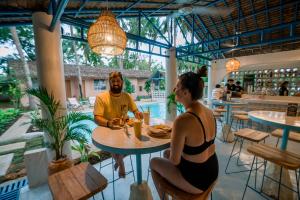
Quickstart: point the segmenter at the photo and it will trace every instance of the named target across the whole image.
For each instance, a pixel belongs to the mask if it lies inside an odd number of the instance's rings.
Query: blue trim
[[[177,1],[178,0],[174,0],[170,1],[172,2],[164,3],[165,4],[159,7],[159,8],[147,15],[147,17],[149,17],[155,13],[159,11],[163,8]]]
[[[177,18],[175,19],[178,26],[186,42],[186,44],[189,44],[188,39],[187,41],[186,35],[185,35],[181,26]]]
[[[157,28],[155,24],[153,24],[153,23],[142,11],[141,13],[147,20],[152,26],[161,36],[167,43],[169,46],[169,47],[173,46],[171,44],[161,32],[158,27]]]
[[[280,149],[282,150],[286,150],[287,148],[288,139],[289,133],[289,128],[285,128],[283,129],[283,133]]]
[[[141,184],[142,182],[142,165],[141,158],[141,154],[136,154],[136,163],[137,171],[136,169],[137,173],[137,184]]]
[[[61,0],[59,3],[57,10],[54,16],[53,17],[53,18],[50,25],[49,30],[50,31],[52,32],[54,29],[56,25],[57,21],[59,21],[63,13],[65,8],[67,5],[69,0]]]
[[[84,7],[85,5],[89,0],[83,0],[83,1],[80,6],[74,17],[76,18]]]
[[[136,5],[142,1],[143,0],[139,0],[135,2],[134,2],[127,7],[125,11],[124,9],[117,17],[118,18],[123,15],[123,14],[127,12]]]

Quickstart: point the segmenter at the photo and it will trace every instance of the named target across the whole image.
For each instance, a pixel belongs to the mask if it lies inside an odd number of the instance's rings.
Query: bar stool
[[[282,138],[283,134],[283,130],[281,129],[275,129],[272,133],[271,131],[271,135],[275,137],[277,137],[277,141],[276,146],[277,148],[280,138]],[[295,132],[292,132],[292,130],[289,134],[289,135],[288,139],[295,142],[300,143],[300,134]]]
[[[115,163],[113,158],[111,158],[111,162],[107,163],[106,165],[102,166],[102,162],[100,162],[99,168],[99,172],[101,172],[101,169],[109,165],[112,165],[112,173],[113,175],[112,180],[109,181],[109,183],[113,183],[113,199],[115,199],[115,186],[114,182],[120,179],[121,178],[115,178],[114,166],[114,162]],[[131,173],[133,174],[134,181],[135,183],[135,177],[134,170],[133,166],[132,159],[131,155],[129,155],[131,166],[131,170],[125,173],[125,175],[127,175]]]
[[[269,134],[267,133],[255,130],[254,129],[244,128],[245,129],[241,129],[234,133],[235,137],[235,141],[229,158],[225,169],[225,173],[227,174],[244,172],[250,170],[246,170],[234,171],[228,172],[228,167],[231,159],[238,154],[237,160],[236,162],[237,166],[241,166],[250,165],[248,164],[239,164],[240,156],[240,155],[244,141],[245,140],[252,142],[258,143],[262,141],[266,142],[265,141],[266,138],[269,137]],[[235,147],[238,141],[240,141],[240,145],[239,149],[235,154],[234,151]]]
[[[232,123],[233,125],[234,120],[236,120],[236,128],[234,129],[238,130],[238,128],[244,128],[245,124],[244,126],[244,122],[249,122],[249,117],[246,115],[234,114],[236,115],[232,115],[231,119],[230,128],[232,128]]]
[[[278,183],[279,183],[278,192],[278,199],[280,196],[280,191],[281,185],[298,194],[298,199],[300,199],[299,186],[299,176],[297,179],[297,171],[300,167],[300,155],[295,154],[291,152],[285,150],[281,150],[275,147],[269,146],[271,145],[261,144],[254,144],[246,148],[248,152],[254,155],[254,157],[251,166],[250,172],[248,176],[242,199],[244,199],[246,191],[248,187],[253,190],[257,192],[261,195],[263,194],[263,191],[262,191],[264,179],[266,177]],[[257,156],[258,157],[265,159],[264,166],[264,170],[261,189],[258,191],[255,186],[255,188],[249,185],[249,182],[253,168],[254,160]],[[295,171],[297,186],[297,191],[296,191],[292,188],[287,187],[287,186],[282,183],[281,184],[282,172],[282,168]],[[266,167],[268,161],[280,166],[280,174],[279,181],[275,180],[269,176],[265,175]],[[300,172],[299,175],[300,177]]]
[[[165,179],[156,172],[153,170],[151,170],[152,176],[155,183],[156,183],[156,187],[159,187],[158,191],[159,190],[163,192],[161,199],[168,199],[168,195],[172,197],[172,199],[181,200],[204,200],[208,199],[208,198],[211,193],[211,200],[212,198],[212,191],[217,181],[216,181],[210,185],[210,187],[205,191],[202,192],[204,193],[196,194],[191,194],[184,191],[171,184]]]

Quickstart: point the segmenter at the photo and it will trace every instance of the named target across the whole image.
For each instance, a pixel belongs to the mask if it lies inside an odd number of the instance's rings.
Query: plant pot
[[[50,164],[49,162],[48,168],[48,172],[49,176],[60,171],[67,169],[73,166],[73,162],[70,159],[66,158],[62,158],[58,160],[52,160]]]

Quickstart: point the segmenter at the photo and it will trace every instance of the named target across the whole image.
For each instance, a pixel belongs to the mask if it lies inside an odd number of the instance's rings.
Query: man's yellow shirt
[[[116,96],[111,95],[109,91],[107,91],[97,95],[94,107],[94,115],[100,116],[106,118],[104,119],[110,120],[114,118],[120,118],[122,117],[122,113],[126,113],[126,115],[128,111],[135,112],[137,109],[137,107],[131,96],[127,93],[123,92],[122,91],[120,95]]]

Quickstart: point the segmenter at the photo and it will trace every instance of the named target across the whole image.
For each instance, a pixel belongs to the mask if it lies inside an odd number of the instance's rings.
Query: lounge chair
[[[89,96],[88,101],[91,107],[95,107],[94,106],[96,99],[96,97],[94,96],[91,97],[90,98]]]
[[[77,99],[73,97],[74,98],[68,98],[68,102],[69,108],[77,110],[82,109],[82,105],[77,101]]]

